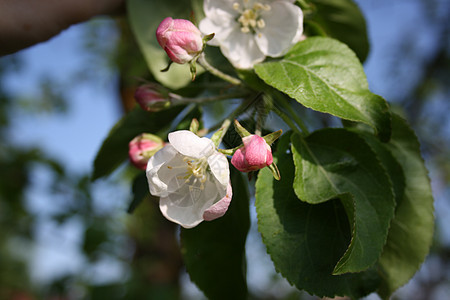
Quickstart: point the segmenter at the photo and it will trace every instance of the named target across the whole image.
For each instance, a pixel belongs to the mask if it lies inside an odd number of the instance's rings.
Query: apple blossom
[[[228,208],[231,198],[231,190],[229,168],[227,158],[216,150],[213,142],[209,139],[204,137],[200,138],[191,131],[183,130],[168,134],[169,144],[160,150],[149,160],[146,172],[151,195],[160,197],[160,210],[167,219],[187,228],[194,227],[204,220],[211,220],[222,216]]]
[[[231,162],[239,171],[244,172],[249,172],[261,169],[272,164],[273,160],[271,148],[263,138],[257,135],[250,135],[242,138],[243,143],[243,147],[236,150],[232,158]]]
[[[134,138],[130,143],[129,141],[129,156],[130,160],[134,166],[142,170],[146,170],[147,164],[149,159],[158,151],[165,145],[162,139],[155,135],[147,133],[144,133]]]
[[[200,22],[199,27],[202,33],[207,34],[215,33],[215,38],[207,43],[211,45],[219,46],[222,52],[236,68],[246,69],[250,68],[256,63],[263,61],[266,56],[279,57],[286,53],[288,49],[302,39],[303,25],[303,14],[300,8],[294,4],[295,0],[204,0],[205,19]]]
[[[160,24],[157,29],[156,34],[157,40],[160,45],[166,52],[171,60],[176,63],[181,64],[188,63],[198,56],[203,51],[203,42],[202,35],[198,28],[190,21],[182,19],[174,19],[170,17],[166,17]]]

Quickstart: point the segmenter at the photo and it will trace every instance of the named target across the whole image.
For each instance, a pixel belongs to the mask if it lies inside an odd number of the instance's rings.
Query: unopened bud
[[[201,33],[197,27],[190,21],[182,19],[174,19],[170,17],[166,17],[160,24],[157,29],[156,34],[157,40],[160,45],[166,52],[171,60],[176,63],[181,64],[190,62],[202,52],[203,48],[203,41]]]
[[[147,165],[148,160],[158,151],[164,146],[164,141],[156,135],[144,133],[134,138],[130,143],[129,141],[129,157],[132,164],[136,167],[140,169],[145,170]]]
[[[143,109],[147,111],[154,112],[162,110],[168,108],[171,104],[168,93],[164,93],[162,89],[157,87],[157,85],[152,84],[149,84],[138,87],[135,92],[135,98],[138,103],[141,107]]]
[[[239,171],[244,172],[249,172],[261,169],[272,164],[273,160],[271,148],[263,138],[257,135],[250,135],[242,138],[243,143],[243,147],[238,149],[234,154],[231,160],[231,162]]]

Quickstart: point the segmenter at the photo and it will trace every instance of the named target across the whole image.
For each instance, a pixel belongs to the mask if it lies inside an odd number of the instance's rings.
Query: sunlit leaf
[[[354,53],[344,44],[334,39],[321,37],[311,37],[295,45],[282,59],[263,63],[255,65],[255,70],[258,76],[268,84],[285,93],[305,106],[318,111],[331,114],[341,118],[364,123],[372,127],[382,141],[390,140],[390,113],[386,101],[381,97],[370,92],[362,65]]]

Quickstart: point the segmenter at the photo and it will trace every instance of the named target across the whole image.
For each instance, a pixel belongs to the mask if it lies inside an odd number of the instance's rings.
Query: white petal
[[[286,1],[279,0],[271,3],[271,9],[268,11],[261,14],[262,18],[265,23],[265,27],[258,30],[258,32],[255,36],[259,49],[267,56],[277,57],[283,55],[294,44],[300,40],[303,29],[303,13],[299,7]]]
[[[295,36],[291,44],[293,45],[306,38],[305,37],[303,34],[303,13],[299,7],[300,11],[300,13],[298,16],[298,22],[299,26],[297,27],[297,31]]]
[[[234,0],[205,0],[203,6],[206,17],[212,20],[217,24],[228,23],[236,18],[239,13],[233,8],[233,4],[238,1]]]
[[[199,24],[199,28],[202,33],[206,35],[213,33],[216,34],[212,40],[208,41],[208,45],[219,46],[221,41],[226,40],[230,34],[234,27],[239,26],[237,22],[229,22],[217,23],[213,20],[208,18],[204,18]]]
[[[224,194],[222,190],[219,190],[214,182],[206,181],[203,189],[199,189],[199,187],[190,188],[188,185],[184,185],[181,189],[174,193],[169,194],[168,197],[162,197],[160,200],[160,209],[163,215],[170,221],[177,223],[186,228],[190,228],[194,227],[203,221],[203,215],[205,210],[210,207],[216,202],[222,198]]]
[[[211,171],[215,177],[220,183],[222,186],[226,187],[229,181],[230,174],[229,170],[229,166],[227,158],[222,154],[218,152],[215,152],[214,154],[208,157],[208,163],[210,167]]]
[[[169,193],[176,191],[185,184],[186,176],[188,172],[188,164],[184,160],[185,156],[178,153],[173,158],[162,165],[157,174],[160,181],[165,183],[167,186],[166,190],[168,194]]]
[[[163,165],[168,161],[175,157],[178,152],[176,150],[173,146],[167,145],[156,153],[155,155],[151,157],[147,165],[146,173],[149,186],[150,193],[155,196],[160,196],[167,195],[167,186],[159,177],[158,172]]]
[[[227,39],[221,41],[221,50],[222,52],[236,68],[244,69],[248,69],[253,67],[253,65],[264,60],[265,56],[258,47],[255,41],[254,35],[250,33],[243,33],[238,25],[231,32]]]
[[[206,18],[200,21],[199,27],[200,31],[205,35],[213,33],[215,34],[214,38],[208,42],[209,45],[218,46],[220,45],[221,41],[226,40],[234,27],[238,26],[236,19],[239,13],[233,9],[234,0],[204,0],[204,10]]]
[[[203,219],[207,221],[210,221],[218,218],[223,216],[226,212],[232,199],[232,190],[231,183],[229,180],[227,187],[226,194],[223,198],[207,209],[205,211],[203,214]]]
[[[174,204],[170,197],[164,197],[160,198],[160,210],[165,218],[186,228],[190,228],[194,227],[203,221],[203,216],[201,216],[191,207],[180,207]]]
[[[169,133],[168,138],[170,143],[177,151],[186,156],[197,158],[206,157],[214,153],[215,149],[213,142],[207,138],[201,138],[192,132],[187,130],[182,130]]]

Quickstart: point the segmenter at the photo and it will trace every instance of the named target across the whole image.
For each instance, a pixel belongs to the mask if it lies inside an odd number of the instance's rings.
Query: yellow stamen
[[[233,9],[242,13],[237,20],[241,26],[241,31],[244,33],[248,33],[250,32],[255,33],[256,29],[261,29],[265,27],[265,21],[261,18],[260,11],[268,11],[271,9],[270,5],[257,2],[254,3],[252,9],[248,8],[241,12],[241,7],[236,1],[233,5]],[[244,8],[247,7],[248,1],[244,0]]]

